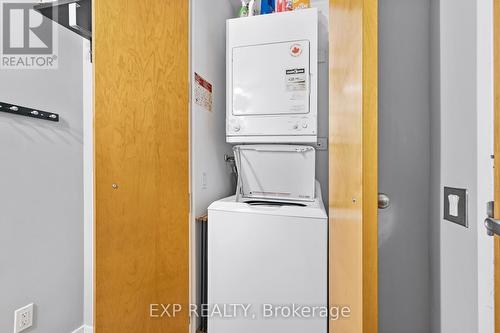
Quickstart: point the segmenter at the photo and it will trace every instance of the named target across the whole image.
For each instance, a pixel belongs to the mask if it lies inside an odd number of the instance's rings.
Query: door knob
[[[500,220],[494,219],[489,217],[485,219],[484,223],[487,231],[487,235],[489,236],[500,235]]]
[[[384,193],[379,193],[378,196],[378,208],[381,209],[385,209],[389,207],[390,205],[390,199],[388,195]]]

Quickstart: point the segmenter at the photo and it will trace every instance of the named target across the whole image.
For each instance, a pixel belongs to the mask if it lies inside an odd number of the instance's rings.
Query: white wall
[[[478,284],[478,332],[483,333],[494,332],[494,300],[493,296],[494,288],[494,254],[492,238],[486,235],[482,222],[485,217],[485,210],[486,202],[493,200],[494,193],[493,162],[490,156],[493,152],[493,138],[494,134],[493,127],[493,49],[493,4],[492,0],[477,1],[477,106],[478,113],[477,128],[477,164],[478,172],[476,176],[478,195],[476,201],[478,209],[476,219],[478,225],[477,236],[478,249],[477,256]]]
[[[319,23],[318,28],[318,114],[318,138],[328,138],[329,134],[329,59],[328,55],[329,47],[329,0],[311,0],[311,6],[318,8],[318,19]],[[329,197],[329,187],[328,150],[316,150],[316,177],[321,185],[323,200],[325,207],[328,207]]]
[[[381,333],[414,333],[429,332],[430,328],[429,224],[430,132],[430,0],[379,0],[379,191],[388,194],[391,200],[391,207],[379,211],[379,329]]]
[[[485,231],[482,223],[484,219],[486,202],[492,198],[491,190],[492,178],[492,161],[488,159],[492,151],[492,114],[491,19],[491,1],[457,0],[440,0],[440,7],[440,118],[440,191],[445,186],[468,188],[469,192],[469,229],[445,221],[440,217],[440,267],[441,332],[492,332],[492,294],[491,290],[492,254],[491,240],[484,236]],[[440,216],[444,209],[441,203]]]
[[[477,147],[476,134],[477,121],[476,110],[476,14],[475,1],[467,0],[440,0],[440,14],[441,44],[440,42],[441,126],[440,130],[441,136],[441,198],[443,186],[467,188],[469,192],[469,229],[441,219],[440,245],[441,269],[441,332],[477,332],[478,323],[477,312],[477,222],[475,218],[478,209],[475,200],[477,196],[477,168],[475,157]],[[443,206],[441,205],[441,217],[443,212]]]
[[[93,207],[94,201],[94,170],[93,127],[93,76],[90,49],[90,42],[84,39],[83,44],[83,64],[82,68],[83,84],[83,133],[84,193],[84,324],[90,329],[93,325],[93,259],[94,235],[93,231],[94,213]]]
[[[61,121],[57,123],[0,113],[0,332],[12,332],[14,310],[31,302],[36,304],[34,333],[68,333],[81,326],[83,321],[83,177],[82,88],[82,39],[75,34],[62,28],[58,30],[59,46],[59,68],[52,70],[0,70],[0,100],[59,113]]]
[[[236,10],[228,0],[221,1],[191,0],[190,12],[191,18],[191,116],[190,120],[191,136],[191,158],[190,162],[191,172],[191,273],[191,300],[192,304],[198,304],[200,297],[198,275],[199,260],[200,228],[194,221],[195,217],[205,214],[209,205],[214,201],[233,194],[235,185],[232,181],[230,169],[224,160],[224,154],[232,155],[232,146],[225,143],[225,116],[226,112],[225,103],[226,98],[225,75],[225,41],[226,37],[225,20],[235,16]],[[194,72],[199,74],[213,85],[213,111],[209,112],[194,103]],[[197,328],[199,321],[194,319],[191,327],[192,333]]]

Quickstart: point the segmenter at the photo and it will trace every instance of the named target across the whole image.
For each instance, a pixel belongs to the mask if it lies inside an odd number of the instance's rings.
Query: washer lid
[[[327,219],[327,215],[323,204],[320,185],[316,180],[316,197],[314,201],[310,202],[281,202],[265,200],[250,200],[250,202],[238,202],[235,195],[213,202],[208,209],[210,211],[222,211],[253,214],[260,214],[286,216],[291,216],[307,218]]]
[[[257,205],[244,202],[236,202],[236,196],[232,196],[218,201],[211,204],[208,209],[210,211],[222,211],[251,214],[258,214],[299,217],[308,218],[325,219],[326,221],[327,216],[322,204],[300,206],[287,204],[277,205],[270,202],[266,204],[257,204]]]

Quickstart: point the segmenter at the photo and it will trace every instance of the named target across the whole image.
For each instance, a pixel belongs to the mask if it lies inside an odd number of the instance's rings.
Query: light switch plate
[[[468,194],[467,189],[444,187],[444,219],[451,222],[458,224],[464,227],[468,228]]]

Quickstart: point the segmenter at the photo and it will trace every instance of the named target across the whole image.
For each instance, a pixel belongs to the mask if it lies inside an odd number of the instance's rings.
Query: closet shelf
[[[91,41],[92,35],[92,4],[91,0],[57,0],[52,2],[45,2],[35,5],[34,8],[36,10],[46,17],[87,39]]]

